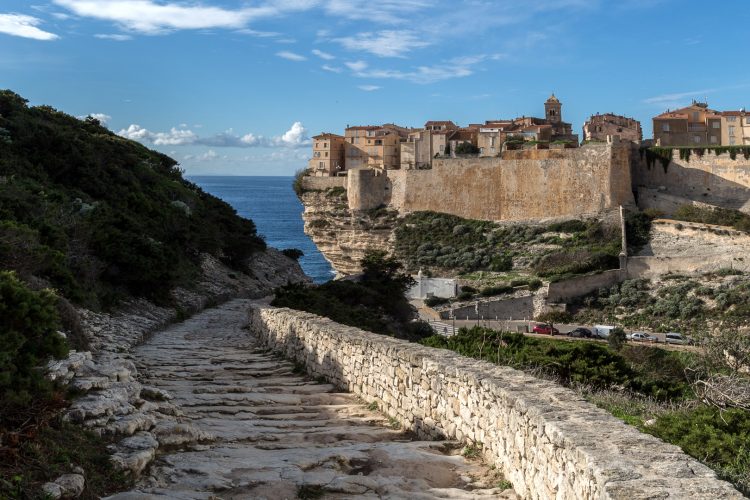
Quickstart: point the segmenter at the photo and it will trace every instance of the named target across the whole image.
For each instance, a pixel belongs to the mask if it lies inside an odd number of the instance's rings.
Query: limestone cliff
[[[397,212],[383,209],[377,209],[366,211],[354,211],[349,209],[345,191],[339,187],[325,190],[307,190],[302,195],[302,201],[305,208],[303,215],[305,233],[309,235],[318,248],[339,275],[346,275],[360,272],[359,262],[367,249],[372,249],[391,251],[393,247],[393,230],[396,226]]]

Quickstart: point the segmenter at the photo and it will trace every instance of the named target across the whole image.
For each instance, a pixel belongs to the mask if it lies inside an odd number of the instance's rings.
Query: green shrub
[[[481,290],[481,295],[485,297],[489,297],[503,294],[512,293],[514,290],[512,286],[503,284],[504,285],[500,285],[490,286],[486,287]]]
[[[611,330],[607,338],[608,343],[611,348],[616,351],[620,351],[626,342],[626,333],[621,327],[617,327]]]
[[[295,248],[287,248],[289,249],[284,249],[282,250],[282,254],[291,259],[295,260],[299,260],[304,255],[303,251]]]
[[[13,420],[24,408],[28,408],[32,401],[49,397],[53,386],[45,377],[40,367],[52,358],[61,358],[67,355],[68,349],[64,338],[56,332],[61,328],[57,310],[57,297],[50,291],[35,292],[30,290],[10,272],[0,271],[0,402],[0,430],[18,423]]]
[[[730,226],[741,231],[750,232],[750,216],[738,210],[717,207],[713,208],[690,205],[682,205],[674,212],[674,218],[679,220],[724,226]]]
[[[528,284],[529,288],[531,291],[535,291],[542,287],[543,285],[543,281],[537,278],[535,278],[530,280]]]
[[[541,314],[536,317],[536,321],[548,323],[570,323],[573,319],[571,314],[566,311],[549,311]]]
[[[424,304],[428,306],[429,307],[433,307],[439,305],[444,304],[449,302],[449,299],[441,297],[437,297],[433,296],[434,297],[429,297],[424,300]]]
[[[474,297],[474,293],[467,291],[462,291],[462,292],[458,294],[457,298],[462,301],[469,300],[473,298]]]

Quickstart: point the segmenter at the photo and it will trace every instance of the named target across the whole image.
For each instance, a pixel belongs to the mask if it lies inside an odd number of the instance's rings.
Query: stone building
[[[343,175],[345,171],[344,153],[345,147],[345,138],[339,135],[330,133],[323,133],[313,137],[313,154],[308,163],[308,168],[313,176],[332,176]]]
[[[660,146],[690,146],[697,147],[750,145],[750,113],[742,109],[735,111],[717,111],[709,108],[706,102],[693,101],[691,105],[677,110],[669,110],[653,118],[654,142]]]
[[[610,113],[598,114],[591,116],[585,123],[583,127],[583,137],[584,141],[593,141],[606,142],[608,136],[617,136],[622,140],[638,143],[642,142],[642,131],[640,122],[632,118],[621,116]]]
[[[572,133],[572,124],[562,121],[562,104],[553,93],[544,103],[545,111],[545,118],[529,117],[524,116],[515,118],[511,120],[491,120],[479,125],[475,125],[478,129],[477,143],[481,156],[487,157],[496,156],[502,152],[504,143],[510,139],[516,139],[520,141],[532,141],[540,143],[565,142],[572,146],[578,146],[578,135]]]
[[[356,168],[373,168],[383,170],[400,168],[400,144],[408,138],[409,129],[391,124],[376,126],[355,126],[347,127],[345,131],[345,151],[344,155],[345,169],[350,170]]]

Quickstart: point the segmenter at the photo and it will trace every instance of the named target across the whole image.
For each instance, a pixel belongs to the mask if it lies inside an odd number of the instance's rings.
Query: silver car
[[[665,342],[669,344],[685,345],[689,342],[681,334],[674,332],[670,332],[665,335]]]
[[[633,341],[652,342],[657,342],[658,340],[657,338],[646,333],[640,332],[635,332],[627,336],[628,339]]]

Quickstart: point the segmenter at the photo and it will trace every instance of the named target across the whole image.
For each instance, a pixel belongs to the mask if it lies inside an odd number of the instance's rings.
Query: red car
[[[533,327],[533,333],[549,335],[555,335],[559,334],[559,330],[547,324],[539,324]]]

